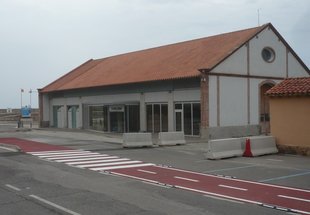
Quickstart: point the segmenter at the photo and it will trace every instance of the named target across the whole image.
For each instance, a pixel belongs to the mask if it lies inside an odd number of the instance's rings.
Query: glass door
[[[176,131],[181,131],[185,130],[183,128],[183,111],[181,110],[175,110],[175,125]]]

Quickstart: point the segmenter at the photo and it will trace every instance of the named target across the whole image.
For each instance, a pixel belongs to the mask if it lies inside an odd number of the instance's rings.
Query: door
[[[110,126],[111,132],[123,133],[124,131],[124,112],[110,112]]]
[[[185,130],[183,128],[183,111],[181,110],[175,110],[175,125],[176,131],[181,131]]]

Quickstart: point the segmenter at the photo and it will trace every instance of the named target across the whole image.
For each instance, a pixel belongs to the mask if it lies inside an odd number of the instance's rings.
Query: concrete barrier
[[[159,137],[158,141],[158,145],[162,145],[160,146],[167,145],[177,145],[186,144],[185,137],[183,132],[160,132],[158,137]]]
[[[125,147],[138,147],[149,146],[153,146],[152,138],[152,134],[150,133],[124,133],[123,136],[123,142],[122,146]]]
[[[227,139],[226,139],[209,140],[208,144],[208,148],[207,151],[205,155],[207,159],[219,159],[232,157],[243,156],[242,141],[244,141],[240,138],[229,138]]]
[[[271,154],[278,153],[278,148],[277,150],[276,144],[275,137],[271,136],[255,136],[246,138],[250,140],[250,145],[251,151],[253,156],[258,156],[267,154]]]

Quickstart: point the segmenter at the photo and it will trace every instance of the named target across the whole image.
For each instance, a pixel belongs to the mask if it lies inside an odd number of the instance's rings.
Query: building
[[[267,94],[270,98],[270,102],[271,134],[276,137],[277,144],[280,150],[287,152],[291,152],[310,156],[310,77],[305,78],[292,78],[286,79],[267,91]]]
[[[95,60],[89,60],[45,87],[39,90],[39,103],[41,114],[41,126],[47,126],[65,128],[78,128],[98,130],[106,132],[148,132],[183,131],[187,135],[215,138],[249,135],[256,135],[262,132],[268,132],[269,111],[268,98],[264,96],[266,91],[285,78],[292,77],[309,76],[309,69],[274,27],[271,23],[262,26],[159,47],[134,52]]]

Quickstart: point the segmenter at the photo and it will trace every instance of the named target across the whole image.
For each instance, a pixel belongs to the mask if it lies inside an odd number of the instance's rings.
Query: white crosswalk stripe
[[[58,155],[60,154],[54,155],[40,155],[37,157],[44,158],[48,158],[46,159],[51,158],[63,157],[70,156],[85,155],[89,155],[100,154],[98,153],[86,152],[88,153],[74,153],[66,154],[62,154]]]
[[[66,163],[66,164],[75,166],[84,168],[89,166],[86,165],[91,165],[105,163],[113,162],[122,161],[127,161],[131,159],[125,158],[118,158],[116,159],[112,159],[102,160],[88,161],[76,162]],[[72,164],[73,163],[75,164]]]
[[[83,158],[90,158],[103,156],[101,154],[97,153],[91,153],[93,154],[82,155],[70,156],[72,155],[68,156],[56,157],[50,157],[44,159],[51,160],[57,160],[64,159]]]
[[[142,163],[142,161],[128,161],[130,159],[127,159],[127,161],[116,162],[101,163],[95,164],[80,165],[76,166],[81,168],[92,167],[107,166],[119,165],[124,164]]]
[[[148,166],[155,165],[151,163],[145,163],[141,161],[136,160],[132,160],[128,158],[121,158],[117,156],[111,156],[106,154],[102,154],[85,150],[58,150],[60,151],[55,151],[33,152],[29,152],[29,154],[39,157],[41,159],[47,160],[49,161],[63,163],[74,167],[83,168],[95,171],[106,171],[115,169],[128,168]]]
[[[65,164],[72,165],[86,164],[93,163],[108,162],[115,160],[114,161],[120,160],[118,156],[108,156],[110,157],[105,157],[98,159],[97,158],[92,160],[88,160],[84,161],[86,160],[80,161],[68,162]]]
[[[67,159],[57,160],[54,161],[58,162],[66,163],[69,162],[80,161],[95,160],[102,159],[111,158],[115,156],[111,156],[103,155],[101,156],[96,157],[80,158]]]
[[[63,151],[53,152],[37,153],[30,153],[30,154],[38,156],[51,155],[64,155],[69,154],[84,153],[89,153],[90,151],[75,150],[73,151]]]

